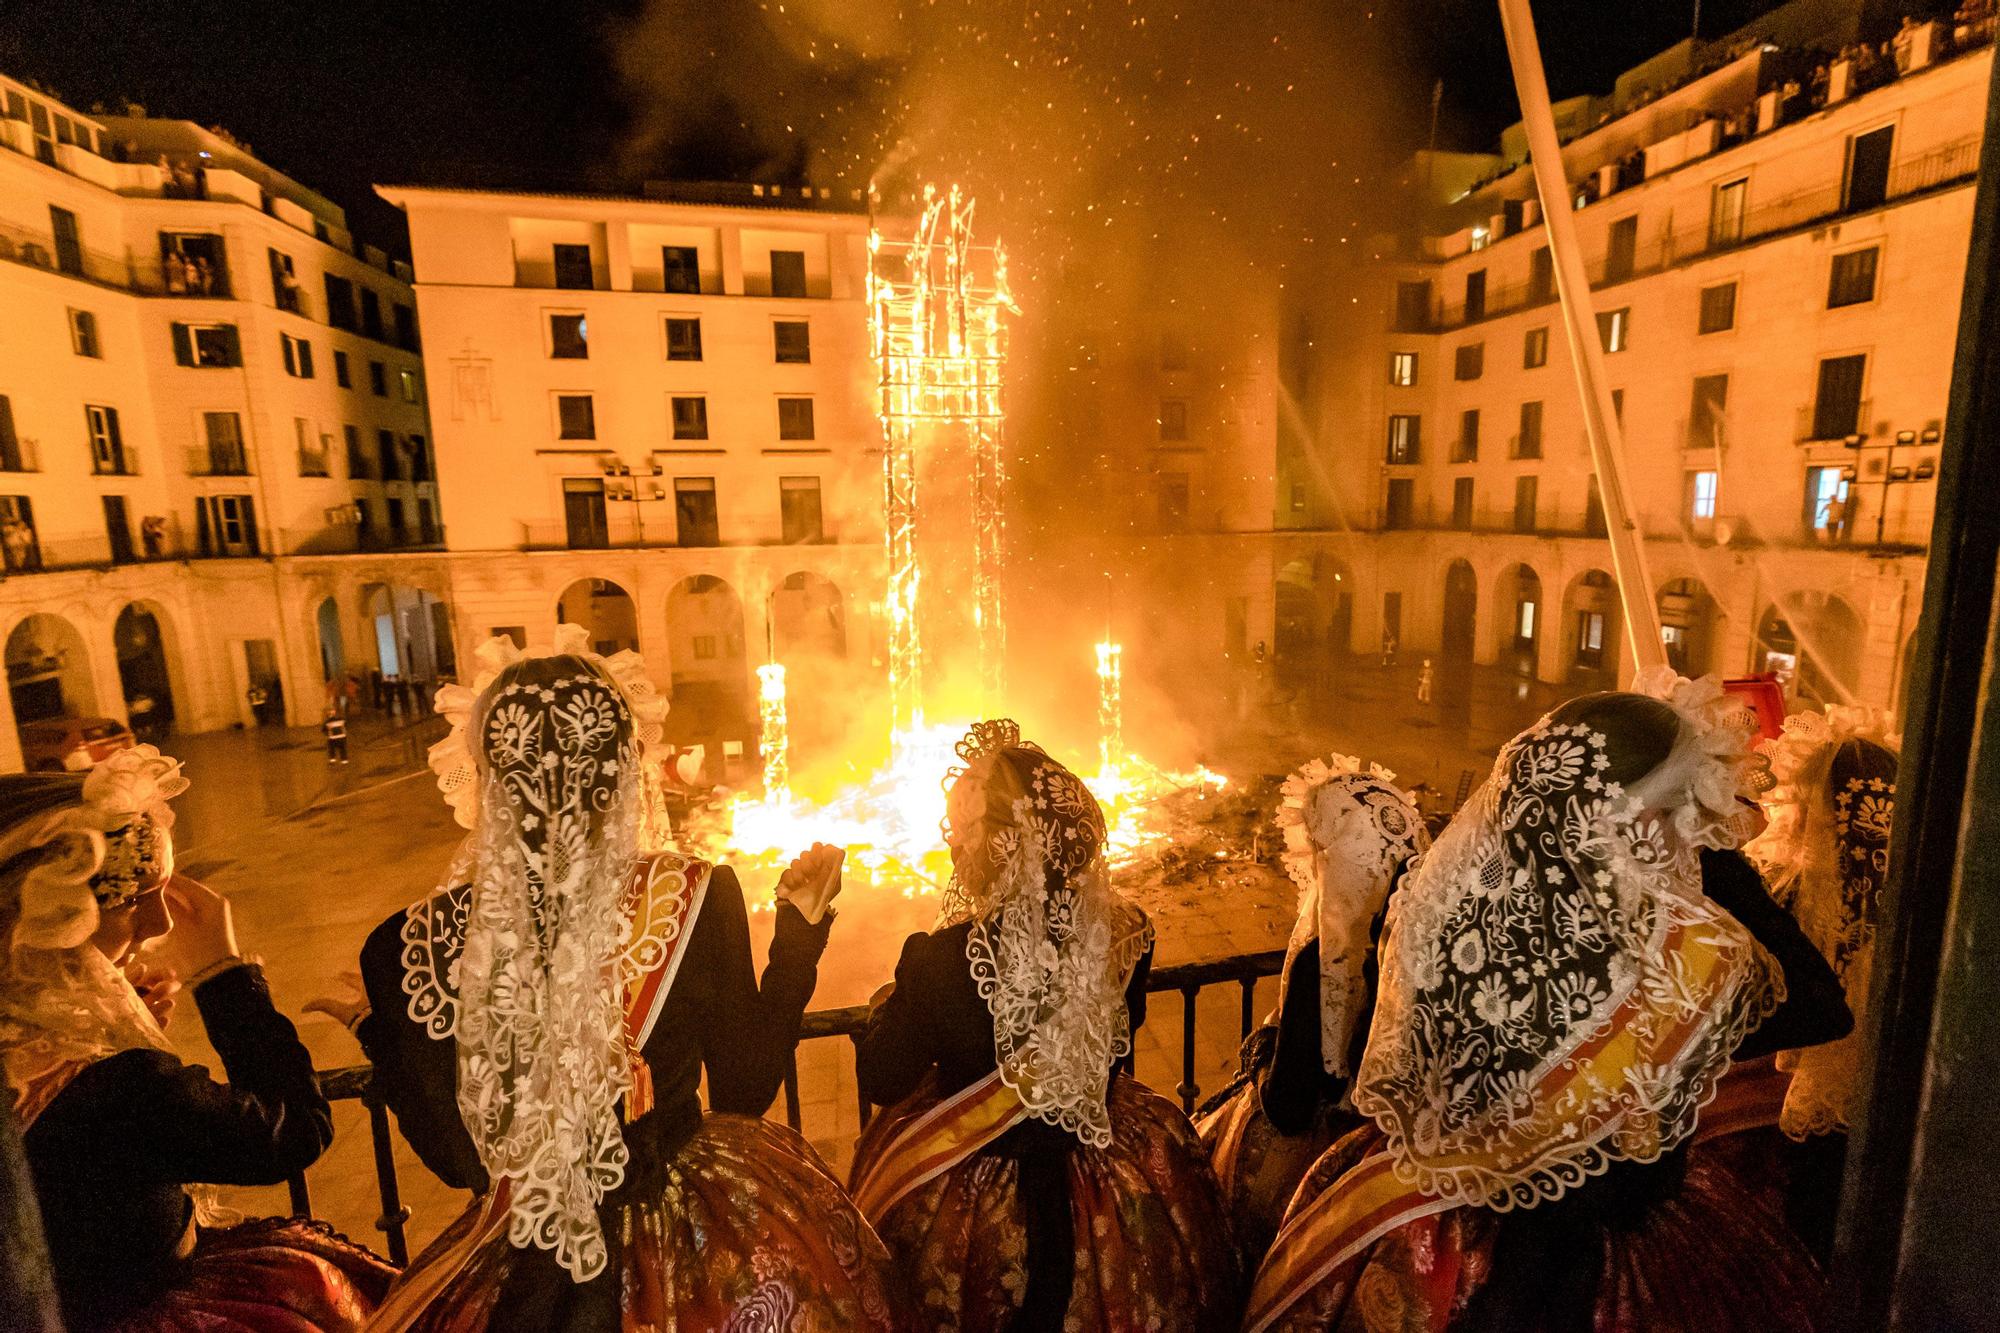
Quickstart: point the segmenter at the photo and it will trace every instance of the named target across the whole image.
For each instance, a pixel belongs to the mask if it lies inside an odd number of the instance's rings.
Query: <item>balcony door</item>
[[[605,486],[601,480],[572,478],[564,481],[564,512],[568,546],[574,549],[602,549],[608,545],[608,527]]]

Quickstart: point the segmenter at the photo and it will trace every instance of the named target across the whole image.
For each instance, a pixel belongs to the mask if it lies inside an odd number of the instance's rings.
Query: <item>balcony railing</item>
[[[1201,1096],[1195,1073],[1197,999],[1208,986],[1234,984],[1240,988],[1240,1036],[1247,1038],[1255,1026],[1254,989],[1258,980],[1281,972],[1285,951],[1273,950],[1202,962],[1172,965],[1150,971],[1148,993],[1177,992],[1182,998],[1181,1081],[1174,1089],[1184,1112],[1192,1114]],[[331,1100],[361,1100],[368,1113],[380,1211],[375,1225],[383,1232],[391,1261],[402,1267],[410,1260],[405,1228],[410,1215],[401,1198],[388,1110],[373,1085],[373,1068],[364,1064],[319,1072],[320,1091]],[[800,1041],[846,1039],[855,1052],[868,1021],[868,1007],[863,1005],[807,1013],[801,1025]],[[795,1059],[782,1082],[787,1122],[794,1130],[802,1129],[802,1107]],[[300,1216],[311,1215],[310,1188],[303,1172],[288,1180],[293,1213]],[[860,1103],[860,1122],[865,1126],[874,1110],[864,1097]]]
[[[615,512],[609,516],[603,530],[573,529],[564,523],[522,523],[521,549],[527,551],[668,548],[696,548],[720,546],[723,542],[692,542],[679,540],[676,522],[666,517],[620,517]],[[637,502],[612,500],[610,505],[628,508]]]

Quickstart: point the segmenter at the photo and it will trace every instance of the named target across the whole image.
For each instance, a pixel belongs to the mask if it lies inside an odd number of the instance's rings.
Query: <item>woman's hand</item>
[[[167,1025],[181,987],[178,975],[170,968],[154,967],[135,954],[124,964],[124,973],[157,1023],[163,1028]]]
[[[775,892],[779,901],[788,901],[803,915],[809,924],[817,925],[842,887],[842,871],[845,849],[816,842],[793,860],[782,875]]]
[[[307,1002],[302,1008],[307,1012],[318,1012],[328,1015],[352,1031],[361,1019],[371,1013],[371,1007],[359,972],[350,971],[340,974],[338,979],[342,994],[335,996],[322,996]]]
[[[895,982],[891,981],[877,988],[867,1002],[871,1022],[895,992]]]
[[[217,965],[239,956],[230,905],[223,896],[192,878],[175,874],[163,891],[173,915],[172,941],[188,974],[197,978]]]

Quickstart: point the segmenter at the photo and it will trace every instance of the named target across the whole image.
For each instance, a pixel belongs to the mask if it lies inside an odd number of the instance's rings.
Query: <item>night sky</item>
[[[343,204],[364,237],[406,254],[399,217],[368,188],[381,181],[625,190],[644,178],[863,179],[886,157],[928,175],[969,175],[1064,226],[1158,211],[1162,200],[1224,220],[1233,208],[1296,213],[1298,227],[1326,227],[1320,184],[1349,167],[1365,173],[1421,144],[1433,79],[1446,85],[1441,143],[1482,148],[1516,111],[1493,0],[944,0],[896,5],[883,0],[664,0],[363,4],[99,4],[81,3],[11,7],[0,30],[0,70],[43,83],[80,107],[141,102],[152,113],[226,126],[267,161]],[[1686,35],[1693,6],[1670,0],[1540,0],[1536,7],[1555,95],[1606,87],[1615,73]],[[1771,6],[1767,0],[1704,0],[1702,30],[1712,36]],[[1280,194],[1244,182],[1289,178]]]

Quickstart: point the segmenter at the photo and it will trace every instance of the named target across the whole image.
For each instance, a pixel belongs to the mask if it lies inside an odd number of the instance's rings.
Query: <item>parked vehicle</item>
[[[24,723],[20,728],[24,767],[29,771],[87,771],[113,754],[137,744],[132,731],[116,719],[63,717]]]

